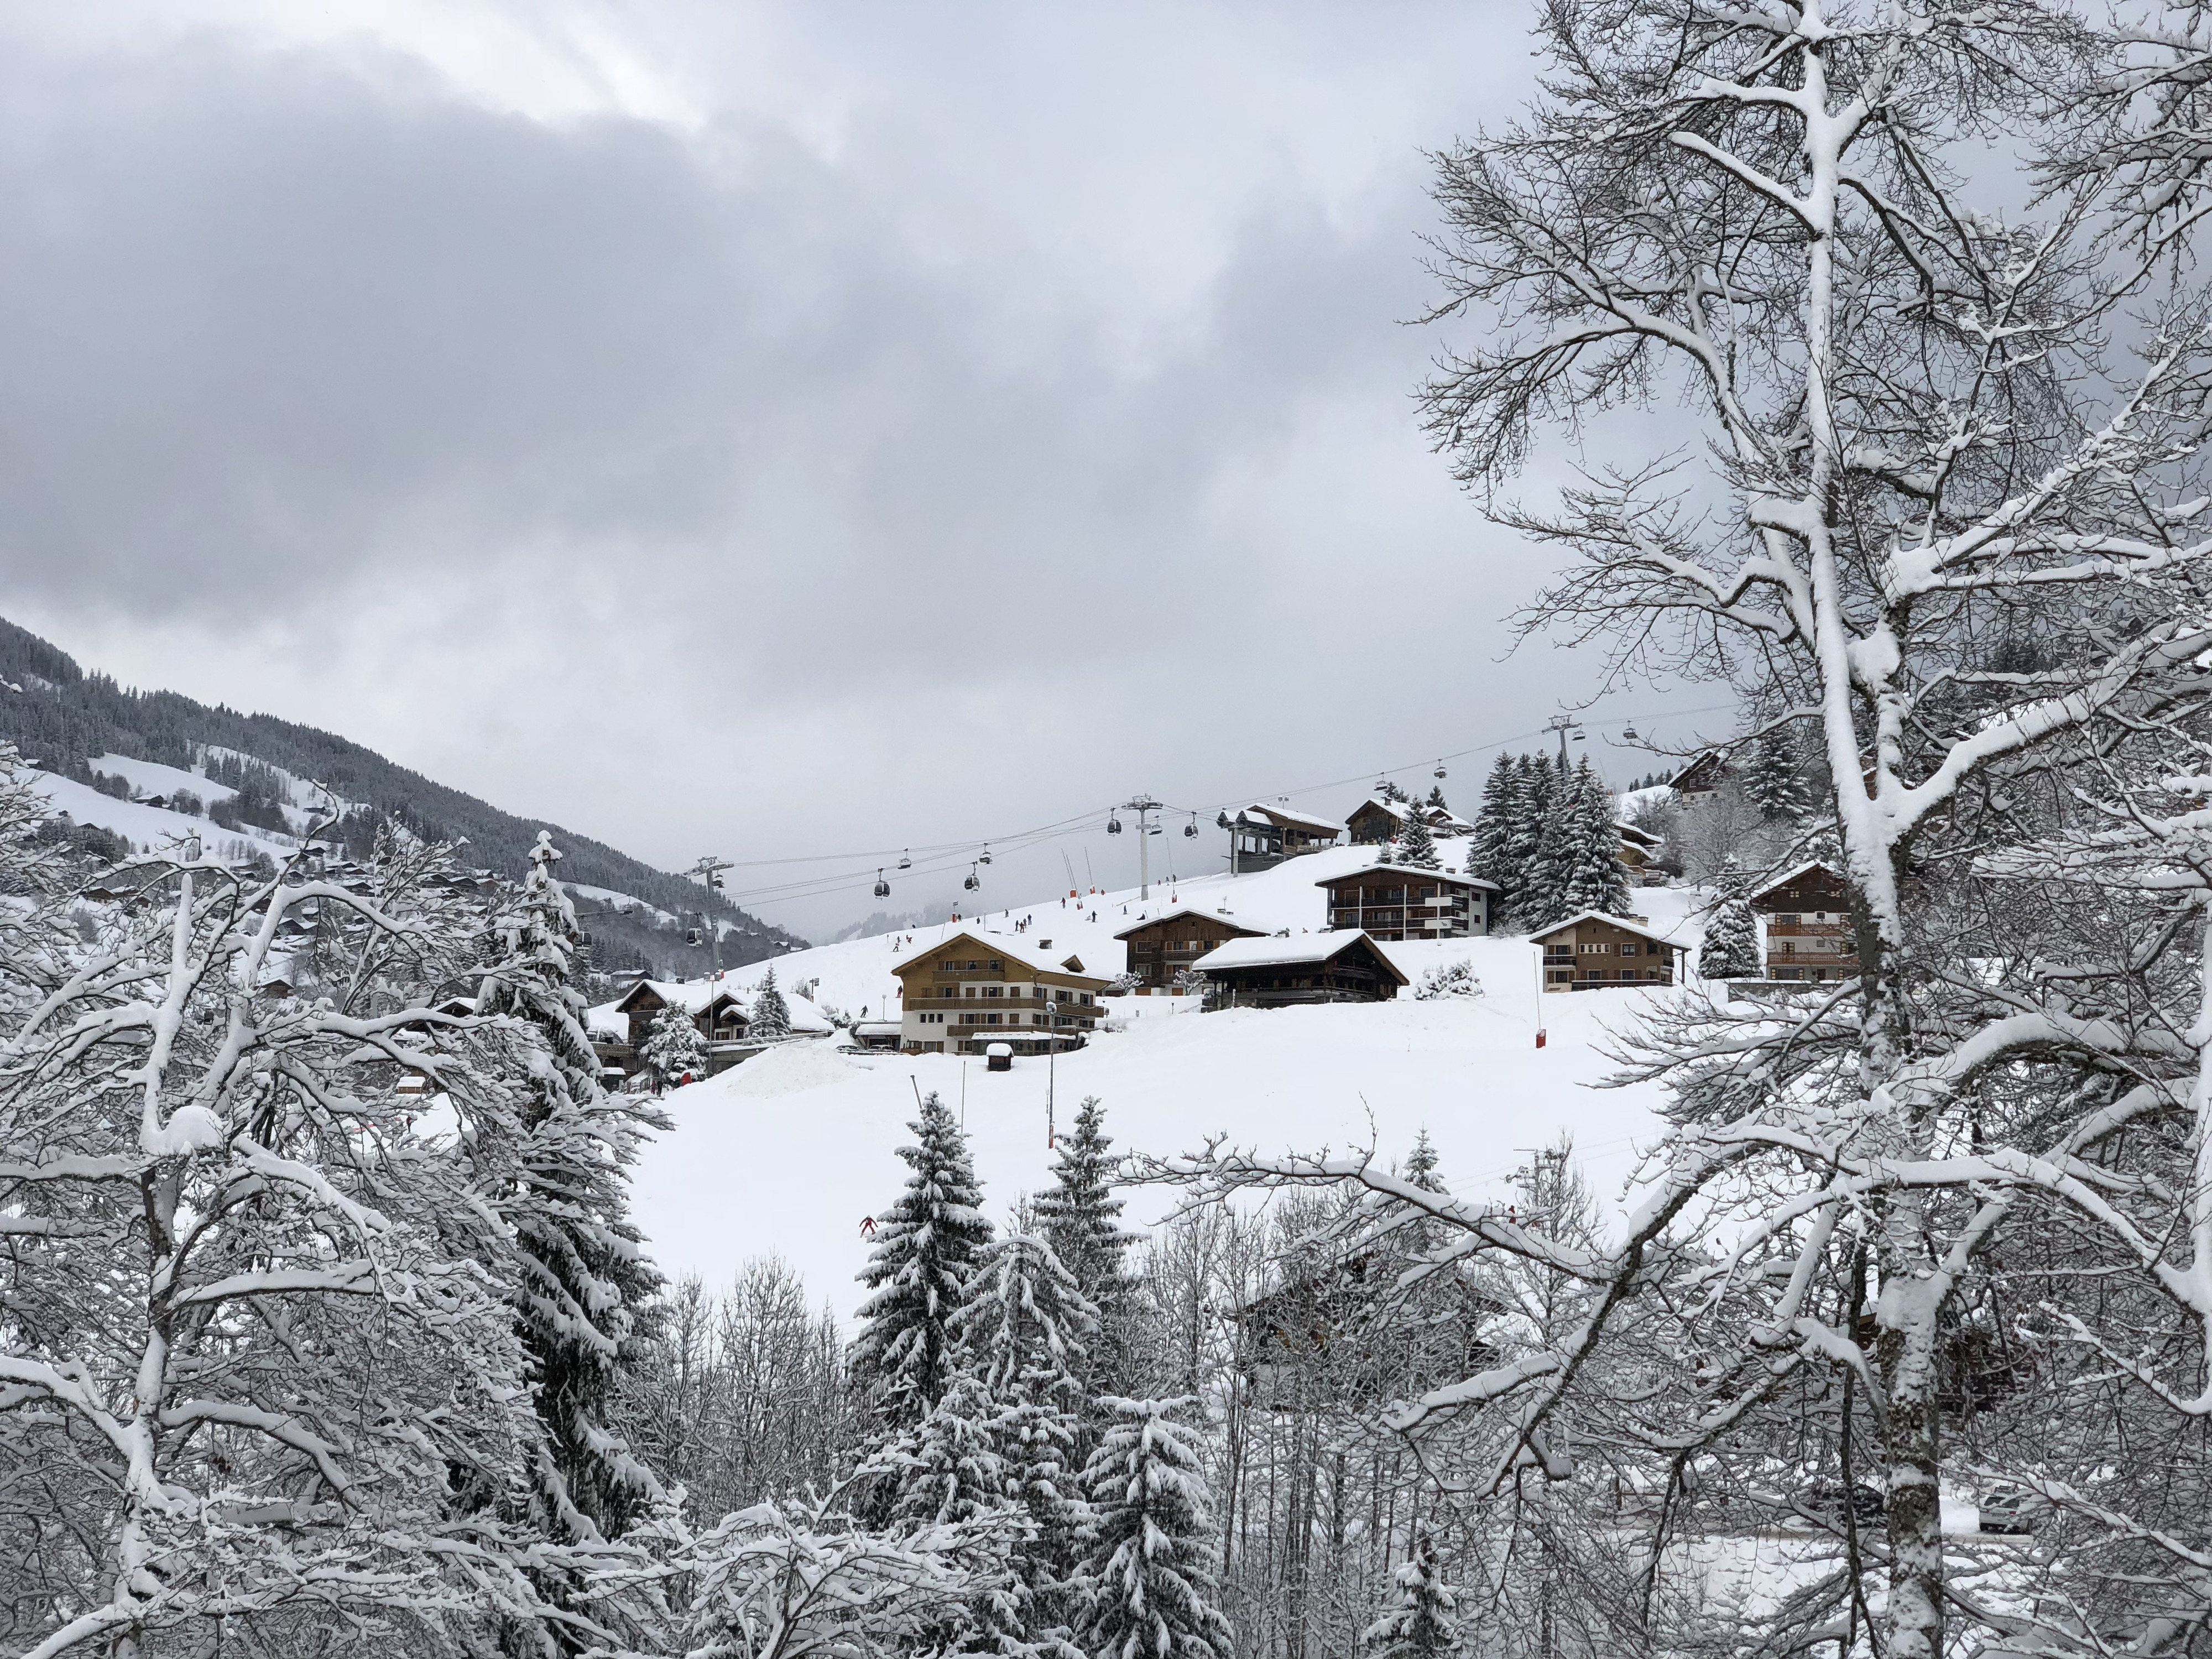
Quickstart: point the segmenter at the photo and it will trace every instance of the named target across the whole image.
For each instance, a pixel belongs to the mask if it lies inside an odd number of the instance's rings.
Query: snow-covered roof
[[[1497,891],[1502,890],[1496,884],[1443,870],[1433,870],[1402,863],[1384,864],[1377,860],[1347,872],[1319,879],[1313,884],[1329,887],[1377,873],[1384,873],[1425,881],[1432,880],[1447,884]]]
[[[1202,971],[1226,969],[1318,964],[1330,961],[1364,942],[1401,983],[1411,982],[1364,930],[1352,929],[1282,938],[1272,936],[1232,939],[1196,960],[1192,966]]]
[[[1184,905],[1175,907],[1139,921],[1131,927],[1113,935],[1118,940],[1126,940],[1139,931],[1183,916],[1195,917],[1236,928],[1245,933],[1253,934],[1263,933],[1268,930],[1249,927],[1218,912],[1206,910],[1198,907]]]
[[[665,1004],[678,1006],[695,1015],[705,1009],[711,1001],[725,999],[743,1002],[736,988],[726,984],[713,985],[704,980],[695,981],[668,981],[641,980],[612,1006],[616,1012],[626,1013],[641,992],[650,990]]]
[[[1584,921],[1601,922],[1674,949],[1687,949],[1681,942],[1626,918],[1592,909],[1583,911],[1553,926],[1535,931],[1528,936],[1534,941],[1540,941],[1571,928]]]
[[[1663,837],[1646,830],[1625,820],[1616,821],[1615,828],[1625,841],[1630,841],[1646,848],[1655,848],[1662,844]]]
[[[1754,902],[1764,898],[1777,890],[1815,872],[1822,872],[1839,882],[1844,879],[1840,873],[1821,860],[1814,860],[1805,861],[1769,881],[1766,884],[1751,894],[1750,900]]]
[[[1347,816],[1347,822],[1371,806],[1403,823],[1407,816],[1406,806],[1411,804],[1393,803],[1370,795]]]
[[[1293,827],[1325,833],[1332,838],[1340,832],[1341,826],[1334,820],[1299,812],[1285,806],[1255,802],[1243,809],[1245,814],[1258,814],[1286,827]]]
[[[903,1026],[900,1021],[884,1019],[855,1020],[850,1029],[853,1036],[857,1038],[896,1036],[901,1034]]]
[[[933,961],[963,939],[971,942],[978,951],[1018,963],[1033,971],[1087,978],[1078,955],[1072,951],[1050,951],[1014,942],[1008,935],[963,929],[930,945],[917,946],[915,956],[890,970],[900,976],[930,966]],[[1097,978],[1096,982],[1102,986],[1108,981]]]

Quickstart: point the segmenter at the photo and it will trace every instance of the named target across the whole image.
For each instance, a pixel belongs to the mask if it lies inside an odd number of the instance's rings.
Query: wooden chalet
[[[741,999],[728,990],[716,989],[710,995],[706,984],[640,980],[614,1006],[613,1013],[626,1023],[627,1042],[594,1042],[602,1061],[632,1073],[642,1068],[641,1052],[658,1016],[672,1005],[684,1007],[708,1045],[708,1073],[710,1077],[755,1055],[762,1047],[749,1041],[750,1018]]]
[[[1615,826],[1620,843],[1617,857],[1623,866],[1632,871],[1640,872],[1649,867],[1663,847],[1663,838],[1625,821],[1619,821]]]
[[[1278,1007],[1298,1004],[1391,1000],[1409,980],[1364,931],[1352,930],[1280,937],[1245,938],[1227,941],[1196,963],[1211,984],[1206,1006],[1210,1010],[1236,1006]]]
[[[1849,885],[1842,875],[1824,864],[1814,860],[1796,867],[1752,896],[1749,903],[1764,921],[1765,975],[1771,980],[1788,981],[1828,981],[1857,977],[1859,965],[1850,916]]]
[[[1722,750],[1708,750],[1695,757],[1669,780],[1669,786],[1678,800],[1687,805],[1711,795],[1731,771]]]
[[[1327,893],[1327,927],[1364,930],[1372,938],[1385,941],[1485,936],[1490,932],[1492,903],[1500,890],[1494,884],[1446,871],[1431,871],[1409,866],[1375,864],[1316,882]]]
[[[1231,874],[1250,873],[1273,867],[1287,859],[1334,846],[1340,830],[1334,821],[1297,813],[1284,806],[1255,803],[1238,811],[1233,817],[1224,814],[1218,822],[1230,832],[1230,866]]]
[[[1265,936],[1263,931],[1243,926],[1219,914],[1182,906],[1114,935],[1127,947],[1127,970],[1140,978],[1135,992],[1141,995],[1167,994],[1176,974],[1189,968],[1194,961],[1231,939]]]
[[[1395,804],[1370,796],[1348,816],[1346,825],[1351,845],[1383,845],[1397,837],[1407,826],[1411,803]]]
[[[1016,1054],[1042,1053],[1084,1046],[1100,1017],[1108,981],[1086,974],[1079,956],[1054,952],[1049,939],[1017,943],[1005,936],[963,931],[924,948],[893,971],[901,981],[903,1006],[899,1047],[906,1053],[980,1054],[993,1042],[1009,1042]]]
[[[1642,918],[1625,918],[1587,911],[1530,936],[1542,950],[1543,990],[1547,993],[1674,984],[1681,945],[1650,930]]]

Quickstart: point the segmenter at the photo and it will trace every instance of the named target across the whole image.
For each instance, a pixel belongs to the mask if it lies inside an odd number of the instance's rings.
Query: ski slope
[[[906,1171],[896,1156],[921,1093],[934,1090],[962,1109],[994,1217],[1048,1182],[1048,1097],[1064,1127],[1085,1095],[1099,1096],[1120,1151],[1166,1154],[1199,1148],[1210,1135],[1268,1151],[1374,1148],[1385,1161],[1401,1157],[1425,1127],[1440,1150],[1443,1174],[1463,1195],[1504,1192],[1528,1150],[1569,1133],[1601,1199],[1614,1199],[1658,1130],[1656,1088],[1602,1089],[1609,1038],[1663,992],[1623,990],[1539,998],[1536,949],[1522,939],[1494,939],[1384,945],[1410,979],[1433,963],[1467,958],[1486,988],[1482,998],[1201,1012],[1187,999],[1121,998],[1089,1048],[995,1073],[961,1056],[845,1054],[827,1040],[793,1043],[666,1097],[673,1127],[647,1148],[634,1175],[639,1217],[663,1271],[725,1285],[750,1257],[781,1255],[841,1316],[851,1315],[867,1246],[860,1225],[897,1196]],[[891,968],[964,928],[1080,956],[1087,972],[1108,977],[1123,969],[1126,950],[1111,936],[1169,907],[1196,904],[1257,928],[1318,930],[1323,906],[1316,879],[1363,865],[1373,849],[1340,848],[1301,857],[1260,874],[1190,879],[1143,901],[1133,890],[994,911],[972,920],[797,951],[774,962],[780,986],[816,988],[817,1004],[878,1017],[898,1007]],[[1647,888],[1636,896],[1655,927],[1693,945],[1695,892]],[[1155,1224],[1175,1203],[1173,1192],[1145,1188],[1128,1194],[1132,1224]],[[726,973],[723,983],[749,995],[768,963]],[[1549,1037],[1534,1046],[1540,1012]]]

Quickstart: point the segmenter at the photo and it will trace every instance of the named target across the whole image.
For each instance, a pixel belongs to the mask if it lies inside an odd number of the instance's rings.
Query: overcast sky
[[[1597,690],[1589,653],[1508,645],[1501,617],[1541,580],[1539,556],[1486,525],[1419,435],[1410,397],[1439,335],[1402,324],[1422,306],[1427,148],[1510,117],[1532,76],[1523,4],[591,4],[16,5],[0,30],[0,531],[8,614],[118,677],[331,728],[518,812],[556,819],[660,864],[861,853],[823,865],[746,865],[733,889],[837,875],[831,890],[754,907],[820,935],[872,909],[872,850],[978,841],[1065,822],[1078,830],[994,865],[990,896],[1015,900],[1134,861],[1100,810],[1139,789],[1206,814],[1204,836],[1170,838],[1182,869],[1218,866],[1217,806],[1264,793],[1340,815],[1386,765],[1426,787],[1431,757],[1495,745]],[[1601,702],[1592,750],[1617,781],[1663,762],[1602,740],[1669,702],[1625,693]],[[956,896],[963,863],[897,883],[894,908]],[[1470,806],[1483,757],[1452,763],[1447,789]]]

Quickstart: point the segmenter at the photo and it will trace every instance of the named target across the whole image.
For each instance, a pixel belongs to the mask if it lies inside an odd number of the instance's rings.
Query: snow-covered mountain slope
[[[27,769],[39,792],[75,823],[97,826],[128,838],[137,849],[159,849],[179,843],[198,834],[214,856],[245,856],[258,849],[281,861],[295,848],[294,841],[251,826],[230,830],[200,817],[116,799],[72,780],[34,769]],[[192,789],[209,800],[233,793],[177,769],[141,762],[120,762],[110,756],[100,769],[128,777],[138,787],[167,790],[179,787]],[[166,782],[141,782],[139,773],[166,775]]]
[[[668,1097],[674,1128],[647,1149],[635,1174],[639,1214],[663,1270],[724,1285],[748,1257],[777,1253],[803,1272],[811,1291],[849,1315],[867,1247],[860,1224],[896,1198],[906,1171],[896,1156],[921,1091],[960,1102],[994,1215],[1049,1180],[1045,1116],[1049,1087],[1063,1126],[1085,1094],[1099,1096],[1121,1150],[1165,1154],[1198,1147],[1210,1134],[1268,1150],[1374,1147],[1384,1160],[1401,1157],[1424,1127],[1440,1147],[1445,1175],[1462,1194],[1504,1193],[1528,1150],[1570,1133],[1601,1196],[1613,1196],[1657,1130],[1656,1089],[1601,1090],[1608,1039],[1658,994],[1631,990],[1539,997],[1535,948],[1521,939],[1387,945],[1409,978],[1443,960],[1468,959],[1486,988],[1480,999],[1200,1013],[1187,1000],[1124,998],[1088,1049],[996,1073],[960,1057],[841,1054],[828,1042],[798,1042]],[[781,985],[819,984],[815,1000],[854,1014],[897,1007],[890,967],[963,926],[1009,933],[1027,916],[1023,942],[1074,951],[1093,974],[1119,972],[1125,951],[1110,936],[1166,905],[1202,904],[1255,927],[1318,928],[1321,877],[1361,863],[1366,850],[1340,849],[1297,859],[1261,874],[1189,880],[1148,902],[1121,893],[1016,908],[964,922],[794,952],[775,963]],[[1693,944],[1695,892],[1641,889],[1637,896],[1656,927]],[[1131,1194],[1129,1219],[1148,1226],[1165,1214],[1175,1195],[1150,1189]],[[763,970],[750,967],[724,982],[749,994]],[[1534,1046],[1540,1015],[1548,1031],[1546,1048]]]

